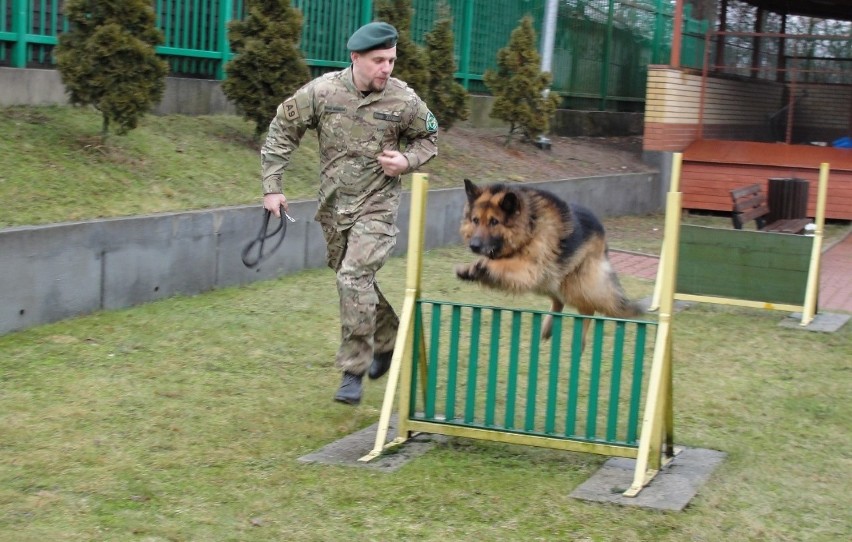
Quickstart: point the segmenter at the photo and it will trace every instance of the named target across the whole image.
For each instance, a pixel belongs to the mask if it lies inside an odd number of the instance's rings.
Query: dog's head
[[[516,233],[515,226],[522,209],[522,199],[519,194],[501,183],[480,188],[470,180],[464,179],[467,200],[460,229],[461,236],[472,252],[494,259],[503,257],[511,253],[512,239]]]

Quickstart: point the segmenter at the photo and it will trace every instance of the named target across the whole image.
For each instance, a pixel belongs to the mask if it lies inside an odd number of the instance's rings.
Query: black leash
[[[242,251],[241,258],[244,265],[249,268],[253,268],[277,250],[283,242],[286,234],[287,225],[287,221],[294,222],[296,221],[286,213],[283,206],[280,207],[280,223],[272,232],[268,232],[269,223],[273,213],[267,209],[264,209],[264,218],[256,238],[249,242]],[[277,242],[265,253],[263,253],[265,241],[277,235],[279,235]],[[257,251],[256,258],[252,259],[249,257],[250,253],[255,246],[257,246]]]

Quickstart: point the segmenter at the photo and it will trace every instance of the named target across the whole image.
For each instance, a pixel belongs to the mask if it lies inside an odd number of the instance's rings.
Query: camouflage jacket
[[[261,151],[262,185],[264,194],[282,192],[282,174],[307,129],[316,130],[319,142],[320,162],[320,180],[317,220],[329,221],[338,228],[348,228],[360,215],[369,214],[392,225],[395,221],[401,190],[401,178],[385,176],[377,158],[382,150],[401,150],[409,162],[408,172],[415,170],[437,154],[437,122],[423,101],[402,81],[391,78],[382,92],[373,92],[365,97],[353,84],[351,66],[344,70],[323,75],[304,86],[279,106]]]

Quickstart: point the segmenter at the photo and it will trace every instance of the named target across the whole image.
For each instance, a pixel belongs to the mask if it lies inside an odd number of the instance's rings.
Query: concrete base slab
[[[624,458],[613,458],[608,460],[599,471],[572,492],[569,496],[583,500],[674,511],[683,510],[707,480],[715,468],[723,461],[727,454],[718,451],[694,448],[685,448],[668,464],[661,470],[648,486],[643,489],[636,497],[626,497],[621,494],[632,484],[636,460]]]
[[[419,434],[407,441],[403,445],[387,451],[380,456],[368,462],[360,462],[360,458],[370,453],[374,446],[378,427],[377,423],[325,446],[317,451],[299,458],[300,462],[358,467],[390,472],[396,471],[411,460],[424,454],[437,443],[447,439],[443,435]],[[397,436],[396,415],[391,418],[388,433],[388,442]]]
[[[852,316],[846,314],[824,313],[818,313],[810,323],[806,326],[801,326],[802,313],[792,313],[778,324],[779,326],[807,331],[821,332],[830,333],[837,332]]]

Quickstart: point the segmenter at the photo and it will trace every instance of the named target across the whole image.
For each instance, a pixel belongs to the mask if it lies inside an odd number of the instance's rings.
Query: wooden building
[[[703,67],[680,65],[680,33],[674,32],[671,64],[649,66],[644,129],[644,150],[648,153],[683,153],[682,178],[683,206],[687,209],[731,212],[731,189],[758,182],[766,188],[770,178],[796,178],[810,181],[808,215],[814,217],[819,163],[828,162],[831,167],[826,218],[852,220],[852,147],[852,90],[852,0],[718,0],[718,21],[706,37]],[[750,29],[742,30],[742,10],[731,11],[734,3],[751,10]],[[678,0],[676,14],[682,13],[684,0]],[[809,30],[820,29],[819,33],[800,33],[802,26]],[[677,14],[674,28],[681,28]]]

